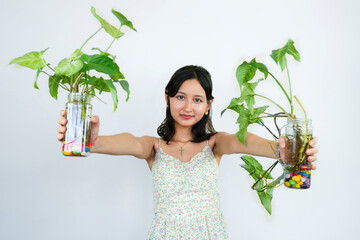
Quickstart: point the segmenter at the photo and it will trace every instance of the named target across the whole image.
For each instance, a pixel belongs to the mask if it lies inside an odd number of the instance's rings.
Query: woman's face
[[[203,116],[210,108],[212,101],[212,99],[208,105],[205,91],[197,79],[189,79],[184,82],[180,87],[177,93],[174,97],[169,97],[170,105],[170,110],[171,114],[174,119],[176,124],[187,127],[191,127],[201,120]]]

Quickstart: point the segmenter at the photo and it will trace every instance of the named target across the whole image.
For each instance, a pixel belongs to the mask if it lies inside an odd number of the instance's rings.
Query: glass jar
[[[306,151],[310,147],[309,142],[312,138],[313,130],[311,124],[311,119],[293,119],[289,118],[286,125],[283,127],[282,131],[284,131],[281,136],[285,137],[285,141],[286,145],[284,155],[284,162],[285,174],[284,185],[289,188],[302,189],[308,189],[311,184],[311,162],[308,161]]]
[[[88,156],[90,153],[91,124],[90,120],[92,112],[92,105],[90,104],[91,96],[79,93],[69,93],[68,97],[68,101],[66,104],[66,116],[67,122],[65,135],[63,143],[62,150],[63,155],[68,156]]]

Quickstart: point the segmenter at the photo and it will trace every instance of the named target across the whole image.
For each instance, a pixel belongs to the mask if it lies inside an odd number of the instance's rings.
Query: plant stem
[[[309,136],[308,120],[306,111],[305,109],[299,100],[295,95],[294,97],[296,101],[297,101],[304,112],[305,117],[306,131],[306,135],[302,137],[304,137],[304,143],[306,144],[311,141],[311,136]],[[308,150],[309,145],[306,145],[305,154],[306,152],[307,148]],[[304,160],[305,156],[304,158],[301,160]],[[306,157],[306,154],[305,155]]]
[[[285,115],[287,115],[290,119],[291,117],[280,105],[276,103],[272,100],[264,96],[258,94],[254,94],[254,96],[256,96],[261,97],[266,99],[274,104],[283,111]]]
[[[105,51],[106,54],[107,52],[114,42],[115,40],[115,39],[114,37],[112,41],[106,50]]]
[[[291,99],[282,85],[277,79],[274,75],[269,72],[268,72],[269,74],[276,82],[282,90],[288,100],[289,103],[292,110],[293,107],[292,105],[292,101]]]
[[[263,121],[261,121],[262,126],[264,126],[272,136],[276,139],[278,139],[278,137],[267,127]]]
[[[102,27],[99,29],[86,40],[82,45],[79,50],[81,50],[88,41],[99,32],[102,28]]]
[[[286,63],[286,67],[288,79],[289,88],[290,96],[291,113],[292,114],[293,114],[293,110],[292,97],[292,91],[290,77],[289,71],[287,63],[287,59],[285,58]]]
[[[304,113],[306,122],[307,125],[308,120],[306,111],[303,106],[299,100],[295,95],[294,97],[295,99],[298,103],[302,109]],[[308,135],[308,132],[307,133]]]
[[[84,73],[82,73],[78,75],[74,83],[75,87],[76,87],[77,91],[79,90],[78,83],[80,79],[83,74]]]
[[[273,162],[275,163],[273,164],[266,170],[262,176],[256,177],[259,179],[252,185],[252,189],[258,191],[264,191],[267,187],[268,183],[267,185],[267,179],[270,174],[275,167],[278,163],[278,161],[275,161],[277,162]],[[265,184],[264,186],[260,188],[256,188],[256,186],[261,179],[262,179],[265,178]]]
[[[262,116],[258,118],[269,118],[272,117],[270,118],[279,117],[286,117],[287,119],[288,115],[270,115],[270,114],[267,116]]]
[[[55,71],[55,70],[49,66],[51,65],[49,64],[47,64],[48,69],[49,67],[54,73]]]
[[[110,48],[116,39],[117,38],[113,38],[112,42],[110,44],[105,51],[106,54]],[[119,25],[121,26],[118,28],[119,32],[122,25]]]
[[[50,76],[48,77],[54,79],[52,80],[58,83],[60,87],[61,87],[65,90],[70,92],[70,90],[64,85],[58,81],[55,80],[57,79],[55,79],[50,75],[46,72],[44,71],[40,71],[46,74],[48,76]]]

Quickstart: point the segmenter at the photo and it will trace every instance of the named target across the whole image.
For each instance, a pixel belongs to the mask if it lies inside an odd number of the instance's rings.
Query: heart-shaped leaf
[[[45,61],[42,57],[42,56],[44,53],[48,48],[46,49],[38,52],[34,51],[26,54],[24,56],[13,59],[10,63],[11,64],[16,64],[32,69],[41,69],[47,65]]]
[[[60,75],[67,76],[71,76],[80,71],[82,68],[84,64],[83,63],[80,59],[72,60],[68,58],[66,58],[59,62],[59,63],[57,67],[55,67],[55,75],[62,76]]]
[[[120,21],[121,25],[125,25],[132,29],[132,30],[137,31],[133,26],[132,22],[127,19],[124,15],[117,11],[116,12],[113,8],[112,12],[118,19]]]
[[[104,19],[99,16],[96,12],[96,9],[93,7],[91,7],[91,11],[94,17],[99,21],[101,25],[107,33],[111,35],[113,37],[117,39],[124,35],[121,31],[114,26],[110,24]]]

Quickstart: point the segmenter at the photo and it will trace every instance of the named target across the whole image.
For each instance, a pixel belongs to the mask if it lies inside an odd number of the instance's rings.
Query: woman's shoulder
[[[217,139],[222,138],[220,137],[225,136],[229,134],[225,132],[217,132],[217,133],[211,136],[208,141],[211,148],[214,149],[214,147],[216,144]]]
[[[141,136],[143,137],[138,137],[139,141],[143,144],[149,147],[151,146],[152,147],[155,149],[157,148],[158,144],[159,138],[158,138],[151,136]]]

